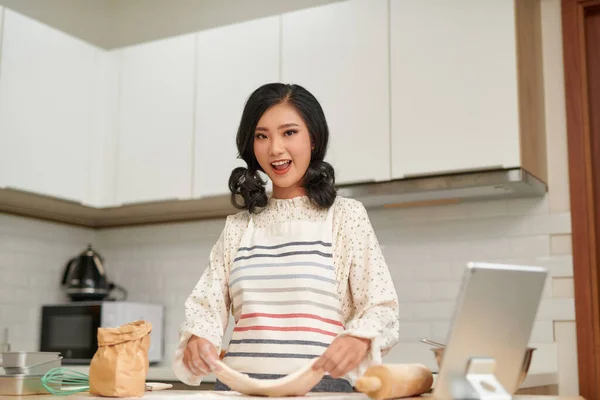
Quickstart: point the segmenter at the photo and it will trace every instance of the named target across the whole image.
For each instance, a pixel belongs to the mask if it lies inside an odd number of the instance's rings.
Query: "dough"
[[[281,378],[275,379],[254,379],[245,374],[235,371],[220,361],[216,361],[220,368],[219,371],[214,372],[218,379],[233,390],[243,394],[273,397],[296,396],[303,396],[319,383],[325,374],[324,370],[313,370],[312,366],[317,359],[314,359],[303,368],[293,373]]]

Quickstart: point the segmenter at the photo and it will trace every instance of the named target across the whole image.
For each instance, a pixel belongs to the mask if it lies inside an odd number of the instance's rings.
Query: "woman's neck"
[[[306,196],[306,191],[302,186],[281,187],[273,186],[273,193],[272,197],[276,199],[290,199],[302,196]]]

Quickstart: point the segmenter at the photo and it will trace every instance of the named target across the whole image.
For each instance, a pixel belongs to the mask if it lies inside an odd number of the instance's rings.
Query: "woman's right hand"
[[[194,375],[201,376],[208,375],[212,371],[218,370],[218,366],[216,362],[219,358],[215,346],[209,341],[203,338],[195,336],[192,336],[188,341],[185,351],[184,350],[183,362]]]

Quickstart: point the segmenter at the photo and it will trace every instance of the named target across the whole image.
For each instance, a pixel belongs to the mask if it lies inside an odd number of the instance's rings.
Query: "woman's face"
[[[273,198],[290,198],[305,194],[304,189],[300,186],[311,159],[311,137],[304,122],[293,106],[283,103],[269,108],[261,117],[255,130],[254,145],[254,151],[257,161],[273,183]]]

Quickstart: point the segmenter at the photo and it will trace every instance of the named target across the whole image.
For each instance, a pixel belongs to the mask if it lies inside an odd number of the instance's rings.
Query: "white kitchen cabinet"
[[[116,197],[117,203],[129,203],[190,198],[192,185],[193,124],[194,114],[194,74],[195,34],[189,34],[129,47],[122,49],[123,55],[121,76],[118,121],[117,175]]]
[[[520,83],[528,86],[529,94],[521,99],[518,83],[519,68],[539,68],[535,46],[528,50],[527,45],[535,45],[538,36],[534,2],[453,0],[391,0],[391,63],[392,177],[396,178],[462,171],[519,167],[525,164],[526,152],[543,154],[544,148],[529,140],[521,141],[525,134],[540,140],[539,108],[525,110],[524,105],[536,97],[538,73],[534,73]],[[522,58],[518,59],[517,38],[517,15],[523,24],[523,34],[529,36],[522,44],[521,52]],[[525,131],[520,114],[533,123]],[[533,146],[527,150],[521,143]]]
[[[5,8],[0,69],[0,185],[71,200],[82,201],[86,198],[86,181],[88,176],[89,143],[92,83],[95,57],[101,50],[34,20]]]
[[[326,159],[335,167],[338,183],[386,180],[390,178],[389,70],[388,47],[388,0],[351,0],[320,7],[284,14],[282,20],[282,78],[284,82],[299,84],[314,94],[323,107],[330,130],[330,145]]]
[[[236,135],[245,103],[252,92],[262,84],[279,81],[280,17],[271,17],[199,32],[197,36],[196,87],[196,110],[194,188],[194,197],[216,195],[229,193],[228,182],[232,170],[238,166],[246,166],[245,162],[237,158]]]
[[[92,93],[92,106],[90,140],[89,177],[87,181],[87,195],[85,203],[94,207],[108,207],[116,204],[115,190],[116,178],[117,134],[118,109],[119,103],[119,86],[122,63],[122,50],[98,52],[95,59]]]

